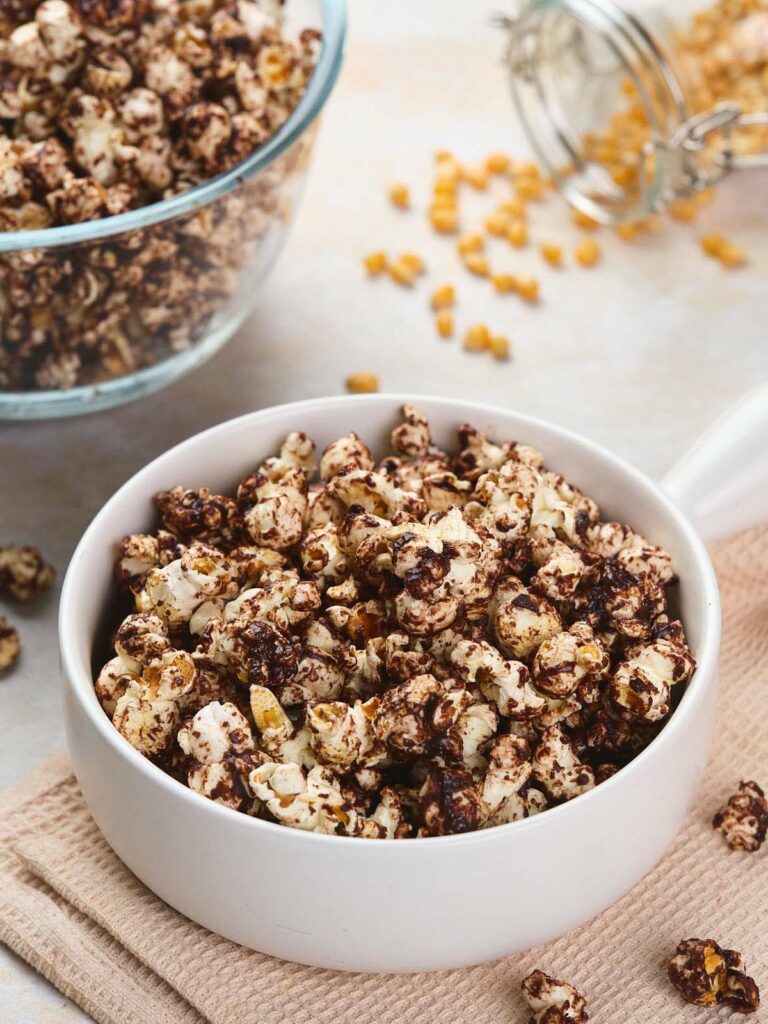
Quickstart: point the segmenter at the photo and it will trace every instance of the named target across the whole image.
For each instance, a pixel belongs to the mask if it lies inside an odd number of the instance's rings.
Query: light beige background
[[[122,481],[159,452],[199,429],[266,404],[340,392],[345,374],[356,369],[379,373],[384,390],[411,390],[488,400],[552,419],[613,448],[652,475],[660,476],[729,402],[768,373],[766,330],[768,263],[768,172],[730,181],[698,227],[675,225],[630,247],[606,235],[604,263],[596,271],[544,269],[534,249],[522,252],[500,247],[492,252],[500,269],[541,274],[543,301],[537,309],[489,294],[489,286],[460,273],[451,243],[429,234],[419,213],[397,214],[383,198],[388,181],[409,182],[420,207],[426,205],[433,149],[448,146],[468,162],[500,148],[524,156],[527,148],[514,119],[500,58],[503,39],[489,23],[493,5],[473,0],[354,0],[346,67],[324,118],[305,199],[288,247],[263,291],[259,309],[237,338],[207,366],[163,393],[112,413],[53,423],[0,426],[0,538],[41,544],[62,575],[76,540],[95,511]],[[63,743],[59,709],[55,595],[33,609],[12,613],[22,632],[24,655],[20,668],[0,682],[0,786],[19,778]],[[428,284],[409,294],[386,281],[367,282],[360,267],[362,253],[379,246],[394,252],[412,248],[427,257],[432,281],[453,280],[459,285],[458,321],[462,326],[480,319],[514,339],[515,361],[505,365],[463,353],[457,343],[437,342],[427,310]],[[13,957],[0,950],[0,1024],[64,1024],[84,1016]],[[750,268],[729,274],[699,254],[695,237],[704,228],[723,230],[750,249]],[[572,246],[579,236],[557,199],[533,210],[532,235]],[[467,204],[467,224],[490,204],[490,197],[472,196]]]

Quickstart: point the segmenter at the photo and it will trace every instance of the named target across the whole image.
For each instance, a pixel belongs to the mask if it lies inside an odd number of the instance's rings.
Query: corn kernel
[[[619,238],[626,242],[632,241],[639,233],[641,229],[637,222],[625,222],[618,225],[616,229],[616,233]]]
[[[712,256],[719,257],[721,250],[728,244],[725,238],[721,234],[711,233],[702,237],[700,243],[703,250],[707,255]]]
[[[387,266],[387,259],[384,251],[374,251],[364,257],[363,263],[366,271],[372,277],[377,276],[383,272]]]
[[[463,343],[465,350],[473,352],[488,350],[491,342],[491,335],[489,330],[485,324],[476,324],[469,327],[465,333]]]
[[[470,253],[464,257],[463,261],[466,269],[476,276],[485,277],[489,275],[489,264],[488,260],[484,255],[477,253]]]
[[[429,218],[432,227],[437,233],[446,234],[454,234],[458,229],[459,223],[458,212],[456,208],[452,208],[439,206],[433,206],[430,210]]]
[[[510,223],[507,228],[505,234],[506,239],[515,247],[524,247],[528,242],[528,231],[525,222],[517,220]]]
[[[457,180],[445,179],[439,179],[434,183],[433,190],[433,195],[436,202],[440,200],[450,201],[455,204],[457,192]]]
[[[485,223],[485,229],[491,235],[499,237],[504,235],[507,226],[509,222],[509,217],[503,210],[498,209],[487,216]]]
[[[700,206],[694,199],[680,199],[670,204],[668,211],[671,217],[679,221],[686,222],[691,222],[700,214]]]
[[[487,189],[488,185],[488,173],[485,167],[480,166],[475,168],[463,167],[461,172],[463,180],[477,190],[483,191]]]
[[[538,280],[532,277],[524,277],[516,279],[516,293],[524,300],[531,303],[537,302],[539,297],[539,284]]]
[[[453,315],[449,309],[440,309],[435,316],[435,325],[440,338],[447,339],[453,336],[454,330],[454,322]]]
[[[433,292],[431,298],[431,305],[433,310],[437,310],[454,305],[456,295],[454,286],[451,284],[444,284],[437,287]]]
[[[401,183],[397,183],[390,186],[389,191],[389,198],[393,205],[401,209],[408,209],[410,206],[410,191],[408,187]]]
[[[378,376],[374,374],[365,372],[357,372],[349,375],[346,379],[345,384],[348,391],[352,393],[369,393],[378,392],[380,388],[380,384]]]
[[[536,201],[543,198],[545,191],[545,185],[540,179],[531,177],[524,176],[515,179],[515,185],[517,198],[523,201]]]
[[[525,201],[519,197],[515,197],[501,201],[500,209],[513,218],[521,219],[525,219],[527,215],[527,207]]]
[[[399,257],[397,261],[412,271],[413,274],[420,275],[425,274],[425,265],[424,261],[418,254],[411,252],[404,252]]]
[[[579,209],[572,209],[572,219],[574,224],[583,230],[590,231],[595,231],[600,227],[599,223],[591,217]]]
[[[500,294],[508,294],[514,292],[517,287],[517,280],[515,276],[510,274],[495,274],[491,276],[491,282],[495,290]]]
[[[434,157],[435,161],[439,163],[443,162],[452,161],[455,159],[452,152],[446,149],[439,149],[434,152]]]
[[[474,233],[466,234],[460,237],[457,242],[457,250],[460,255],[482,252],[485,246],[484,238],[480,234]]]
[[[508,339],[501,335],[493,335],[488,346],[495,359],[502,361],[510,360],[511,354],[511,345]]]
[[[574,255],[579,265],[586,268],[593,267],[599,262],[601,255],[601,249],[597,242],[593,239],[586,239],[577,245]]]
[[[548,242],[543,242],[540,247],[540,251],[542,256],[546,262],[553,266],[558,267],[562,266],[563,258],[563,252],[562,247],[554,243]]]
[[[396,283],[404,287],[413,287],[417,273],[411,265],[399,258],[388,265],[387,270],[392,280]]]
[[[489,174],[503,174],[510,168],[510,159],[506,154],[500,153],[492,153],[486,159],[485,168]]]
[[[721,263],[726,267],[730,269],[735,269],[743,266],[746,262],[746,254],[743,248],[727,241],[724,246],[721,247],[718,255]]]

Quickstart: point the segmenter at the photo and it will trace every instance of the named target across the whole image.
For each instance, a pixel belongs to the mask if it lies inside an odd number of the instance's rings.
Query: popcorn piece
[[[20,653],[20,642],[17,630],[2,616],[0,616],[0,673],[10,668],[16,661]]]
[[[342,795],[338,782],[329,770],[321,766],[315,766],[305,775],[299,764],[280,764],[268,762],[251,772],[249,781],[252,791],[263,803],[275,820],[290,827],[326,834],[353,835],[362,824],[354,807]]]
[[[369,449],[356,433],[352,432],[328,444],[322,455],[320,462],[320,475],[323,481],[328,481],[344,471],[354,470],[371,471],[374,467],[375,461]]]
[[[350,570],[348,560],[340,545],[337,526],[332,523],[327,523],[305,533],[300,545],[299,552],[305,573],[315,578],[318,584],[323,587],[343,580]]]
[[[357,701],[351,706],[342,702],[317,704],[307,709],[307,722],[311,735],[312,748],[319,761],[342,773],[355,765],[374,766],[381,756],[371,756],[376,744],[372,721],[378,707],[378,702],[375,698],[365,704]]]
[[[435,766],[430,769],[420,792],[420,796],[426,833],[433,836],[456,834],[476,830],[482,814],[482,799],[470,772],[460,768],[443,768]]]
[[[553,725],[545,730],[534,753],[533,764],[533,776],[554,800],[570,800],[594,787],[595,783],[594,771],[587,765],[579,763],[573,745],[559,725]]]
[[[546,533],[540,533],[532,538],[530,542],[531,559],[538,569],[531,581],[531,588],[540,592],[552,602],[565,602],[571,600],[587,570],[587,564],[580,551]]]
[[[285,631],[292,629],[309,617],[321,604],[320,592],[312,582],[301,580],[295,570],[271,569],[261,574],[259,586],[244,590],[236,598],[225,605],[223,615],[226,622],[244,618],[250,622],[257,620],[268,622]]]
[[[238,504],[243,514],[245,529],[255,543],[280,551],[294,546],[301,538],[304,517],[307,510],[308,477],[314,469],[314,447],[303,434],[295,433],[287,438],[278,457],[267,460],[255,474],[243,481],[238,489]]]
[[[0,546],[0,593],[8,595],[21,603],[27,603],[52,585],[55,574],[53,568],[45,562],[41,553],[37,548],[29,546],[19,547],[12,545]]]
[[[741,955],[735,951],[721,948],[714,940],[693,938],[680,942],[668,965],[668,973],[671,983],[689,1004],[706,1007],[724,1005],[740,1013],[752,1013],[758,1009],[760,1003],[758,987],[752,978],[746,975]]]
[[[768,835],[768,802],[761,787],[754,781],[743,782],[739,784],[738,792],[730,797],[727,803],[713,818],[713,828],[719,831],[732,850],[758,851]]]
[[[634,576],[611,561],[604,565],[597,581],[590,588],[587,600],[590,621],[594,625],[602,625],[634,640],[646,638],[651,634],[658,619],[666,612],[666,602],[662,585],[650,574]]]
[[[146,534],[135,534],[127,536],[120,543],[115,573],[117,579],[120,583],[131,584],[142,579],[151,569],[160,568],[180,558],[183,550],[174,535],[161,530],[156,535]]]
[[[117,730],[134,748],[147,757],[157,756],[166,751],[175,738],[180,719],[178,703],[171,699],[156,699],[146,698],[130,689],[117,699],[112,721]]]
[[[497,738],[491,749],[487,771],[484,778],[481,792],[484,805],[481,827],[490,827],[511,822],[527,816],[533,811],[520,791],[532,775],[532,753],[529,744],[522,738],[512,735],[507,735]]]
[[[154,613],[172,628],[184,626],[188,624],[195,610],[208,599],[234,597],[238,588],[238,567],[215,549],[195,542],[178,559],[161,568],[153,568],[146,574],[141,591],[136,595],[137,610]]]
[[[460,716],[454,725],[436,741],[435,748],[441,759],[447,763],[461,765],[471,771],[484,770],[487,766],[485,751],[498,730],[499,716],[494,707],[489,703],[479,702],[470,705]]]
[[[250,689],[250,707],[259,736],[259,743],[272,759],[285,763],[295,762],[307,768],[313,767],[315,763],[315,756],[310,744],[311,735],[308,727],[296,728],[275,695],[266,687],[254,685]]]
[[[372,718],[373,735],[395,759],[405,759],[423,754],[434,739],[454,725],[471,700],[465,689],[456,686],[455,682],[438,680],[432,674],[421,674],[409,679],[385,691],[374,708]]]
[[[477,683],[484,696],[495,704],[502,715],[519,720],[527,720],[539,715],[546,705],[544,699],[536,693],[530,683],[529,671],[525,665],[518,661],[507,661],[491,644],[484,641],[461,640],[455,645],[449,659],[469,683]]]
[[[542,464],[543,456],[532,447],[509,442],[501,446],[492,443],[479,431],[467,423],[459,428],[459,440],[462,450],[454,460],[457,473],[466,479],[475,480],[488,470],[497,469],[510,460],[523,461],[537,468]]]
[[[522,994],[533,1014],[528,1024],[586,1024],[588,1017],[585,998],[569,983],[555,979],[539,970],[535,970],[524,979],[521,985]]]
[[[562,631],[562,621],[555,607],[542,597],[528,589],[514,576],[501,581],[495,592],[492,609],[492,628],[502,650],[510,657],[523,659],[533,654],[544,641]]]
[[[524,536],[529,527],[531,516],[531,505],[540,477],[535,468],[524,462],[509,460],[496,469],[489,470],[481,475],[477,481],[468,512],[479,521],[494,535],[506,543],[513,542]]]
[[[610,682],[610,697],[618,707],[632,715],[650,722],[660,721],[669,714],[671,687],[690,678],[695,668],[695,660],[685,645],[672,639],[658,637],[648,642],[627,649],[625,660],[619,664]]]
[[[239,524],[237,504],[233,499],[211,494],[208,488],[193,490],[179,486],[156,495],[155,501],[165,527],[172,534],[187,541],[193,540],[212,545],[230,544],[234,541]]]
[[[596,503],[584,495],[558,474],[550,472],[543,472],[534,497],[531,519],[531,528],[544,527],[553,531],[558,537],[572,545],[579,545],[583,534],[590,525],[599,519],[599,509]]]
[[[253,737],[247,720],[233,704],[214,701],[197,712],[191,721],[178,731],[178,742],[183,752],[195,762],[188,772],[188,785],[193,791],[237,810],[248,810],[254,801],[248,783],[249,775],[265,761],[264,756],[254,749]]]
[[[610,666],[609,657],[595,637],[593,631],[586,623],[577,622],[568,631],[556,634],[543,642],[538,649],[533,661],[532,672],[534,684],[538,690],[554,698],[567,698],[578,691],[581,697],[591,703],[596,695],[595,689],[599,683],[607,677]]]
[[[412,406],[406,404],[403,408],[403,422],[393,429],[391,436],[392,447],[399,453],[410,458],[416,458],[426,455],[431,443],[431,437],[428,420],[425,416]]]
[[[601,522],[588,527],[585,537],[588,550],[606,559],[615,558],[618,566],[635,576],[650,575],[664,586],[676,579],[669,554],[660,547],[652,545],[629,527],[623,524],[612,522]]]

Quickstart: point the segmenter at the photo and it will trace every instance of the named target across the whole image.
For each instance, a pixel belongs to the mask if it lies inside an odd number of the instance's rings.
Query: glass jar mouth
[[[612,0],[525,0],[520,14],[508,21],[509,41],[506,55],[516,110],[536,151],[556,185],[571,204],[600,223],[615,224],[645,216],[660,202],[664,187],[662,163],[651,158],[643,162],[641,184],[635,196],[601,176],[581,154],[573,120],[565,112],[567,99],[579,103],[580,96],[569,97],[551,64],[570,48],[584,63],[581,73],[587,78],[590,72],[595,80],[612,72],[630,79],[647,116],[651,141],[647,152],[652,155],[655,146],[664,146],[688,115],[685,92],[669,60],[654,37],[637,18]],[[562,50],[544,49],[559,18]],[[581,34],[600,47],[603,63],[595,55],[583,56],[588,49]]]
[[[173,219],[206,206],[243,184],[274,161],[306,130],[319,113],[331,93],[341,68],[347,21],[345,0],[321,0],[323,17],[321,48],[317,63],[304,95],[286,121],[269,140],[234,167],[180,194],[138,209],[92,221],[43,229],[0,233],[0,253],[37,249],[47,249],[99,240]]]

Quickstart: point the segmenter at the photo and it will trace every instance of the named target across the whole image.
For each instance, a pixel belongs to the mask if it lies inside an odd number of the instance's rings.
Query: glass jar
[[[286,122],[261,146],[234,168],[171,198],[114,216],[51,228],[37,228],[34,223],[13,225],[22,230],[0,231],[0,419],[36,419],[104,409],[159,389],[208,359],[236,331],[256,305],[258,284],[276,260],[296,209],[315,134],[316,119],[335,82],[341,63],[345,24],[344,0],[291,0],[287,7],[288,32],[313,26],[323,32],[320,53],[306,91]]]
[[[514,15],[498,18],[508,35],[505,60],[509,68],[515,106],[532,143],[554,182],[572,205],[601,223],[636,222],[709,189],[734,169],[768,165],[768,8],[759,0],[728,0],[666,3],[632,0],[526,0]]]

